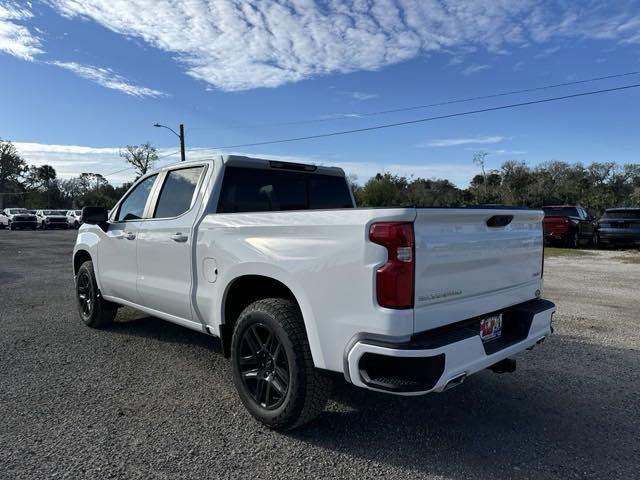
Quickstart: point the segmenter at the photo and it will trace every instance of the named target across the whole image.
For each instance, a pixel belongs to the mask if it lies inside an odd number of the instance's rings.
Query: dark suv
[[[602,216],[598,221],[594,233],[593,240],[595,245],[600,246],[609,245],[613,246],[620,245],[640,245],[640,208],[613,208],[605,210]]]
[[[573,248],[577,248],[581,240],[591,241],[593,236],[593,219],[584,208],[577,206],[560,205],[558,206],[544,206],[543,210],[545,214],[544,221],[544,232],[545,242],[552,244],[561,244]]]

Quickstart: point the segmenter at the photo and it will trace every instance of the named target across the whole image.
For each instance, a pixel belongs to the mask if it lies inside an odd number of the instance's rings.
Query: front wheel
[[[592,243],[595,248],[599,248],[600,246],[600,241],[598,232],[594,232],[593,235],[592,239]]]
[[[10,222],[8,226],[11,231],[15,230],[16,228],[14,224]]]
[[[301,314],[297,306],[289,300],[278,298],[269,298],[256,301],[245,308],[239,317],[234,329],[231,345],[233,379],[241,400],[251,415],[270,428],[281,430],[290,430],[311,421],[324,409],[330,389],[330,381],[314,367]]]
[[[87,326],[97,328],[113,322],[117,312],[117,306],[103,299],[99,293],[96,281],[92,261],[85,261],[78,271],[76,278],[76,295],[79,313],[82,320]]]

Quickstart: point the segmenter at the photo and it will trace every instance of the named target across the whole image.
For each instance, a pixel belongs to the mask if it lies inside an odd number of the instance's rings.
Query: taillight
[[[415,253],[413,223],[384,222],[372,224],[369,231],[369,238],[372,242],[385,246],[388,253],[388,259],[386,263],[377,269],[376,276],[376,291],[378,304],[383,307],[399,309],[413,307]]]

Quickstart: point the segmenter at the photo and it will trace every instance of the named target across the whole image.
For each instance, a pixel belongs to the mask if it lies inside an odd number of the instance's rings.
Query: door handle
[[[171,236],[171,239],[176,242],[181,242],[179,243],[185,242],[188,240],[188,236],[183,234],[180,232],[177,233]]]
[[[131,232],[126,232],[124,236],[127,240],[133,240],[137,237],[136,236],[135,234]]]

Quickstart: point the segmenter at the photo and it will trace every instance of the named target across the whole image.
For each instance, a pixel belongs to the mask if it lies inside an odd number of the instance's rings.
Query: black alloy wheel
[[[103,299],[100,293],[95,279],[95,275],[92,262],[86,260],[79,269],[76,275],[76,295],[79,315],[84,323],[88,326],[97,328],[112,323],[117,313],[118,305],[114,304]]]
[[[88,270],[84,270],[79,273],[77,280],[77,293],[79,310],[83,320],[90,319],[92,315],[95,301],[95,292],[93,287],[93,283]]]
[[[238,354],[238,363],[242,380],[255,402],[263,408],[269,410],[274,410],[281,406],[285,399],[289,388],[290,379],[288,359],[282,344],[271,327],[263,323],[255,323],[246,328],[240,338]]]
[[[265,298],[256,301],[245,307],[235,323],[231,340],[231,357],[233,380],[240,399],[251,415],[268,427],[277,430],[290,430],[310,422],[324,409],[331,387],[331,380],[314,366],[303,318],[298,305],[289,298]]]

